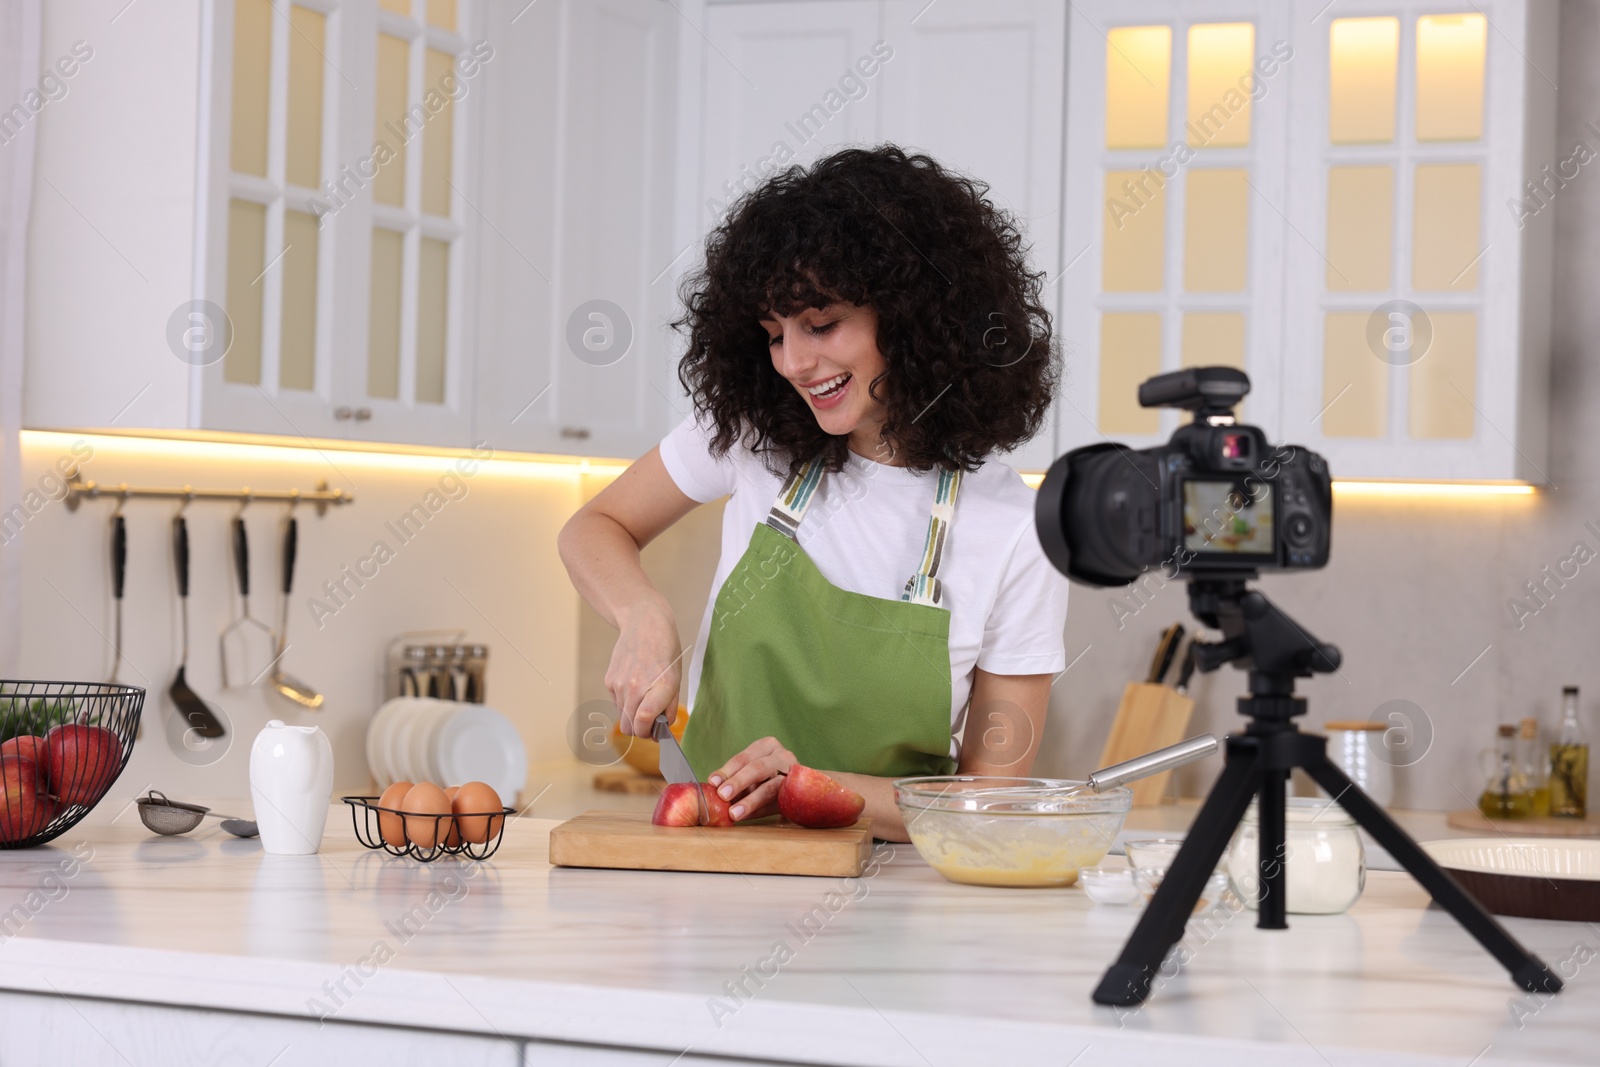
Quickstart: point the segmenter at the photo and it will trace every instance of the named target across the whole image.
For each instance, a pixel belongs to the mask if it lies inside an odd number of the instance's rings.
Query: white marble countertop
[[[584,767],[543,772],[553,786],[528,815],[510,824],[503,848],[485,864],[419,863],[360,848],[342,804],[330,816],[322,853],[304,858],[264,856],[256,842],[230,839],[210,822],[189,838],[152,838],[130,810],[101,809],[50,847],[0,853],[0,988],[658,1050],[665,1064],[681,1054],[837,1064],[1071,1063],[1076,1065],[1203,1064],[1591,1064],[1600,1034],[1600,958],[1586,963],[1557,998],[1524,997],[1495,963],[1403,874],[1372,872],[1363,899],[1345,916],[1292,917],[1289,931],[1259,932],[1243,912],[1208,939],[1190,936],[1194,959],[1139,1011],[1096,1007],[1088,995],[1136,921],[1136,910],[1092,905],[1080,890],[1005,890],[956,886],[943,880],[906,845],[879,845],[877,873],[861,880],[555,869],[546,862],[547,833],[557,819],[594,803],[649,808],[649,798],[591,793]],[[1571,958],[1577,945],[1600,951],[1600,929],[1590,925],[1508,920],[1512,932],[1552,965]],[[1147,830],[1182,826],[1193,805],[1137,812],[1132,823]]]

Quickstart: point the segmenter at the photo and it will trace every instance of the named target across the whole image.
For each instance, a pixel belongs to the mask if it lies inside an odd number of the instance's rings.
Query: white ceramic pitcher
[[[289,726],[278,720],[269,721],[254,741],[250,761],[250,786],[262,845],[265,852],[283,855],[307,855],[318,851],[331,801],[333,782],[333,754],[327,735],[316,726]]]

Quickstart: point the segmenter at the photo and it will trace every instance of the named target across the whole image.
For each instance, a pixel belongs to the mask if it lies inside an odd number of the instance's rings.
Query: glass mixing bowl
[[[924,859],[948,880],[965,884],[1014,887],[1057,887],[1073,885],[1081,868],[1094,866],[1107,854],[1131,807],[1132,791],[1122,786],[1094,793],[1083,782],[1057,779],[955,775],[897,779],[894,783],[896,801],[913,844]]]

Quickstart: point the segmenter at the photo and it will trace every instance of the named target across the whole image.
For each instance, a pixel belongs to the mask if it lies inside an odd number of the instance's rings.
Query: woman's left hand
[[[797,761],[794,755],[775,738],[769,736],[756,741],[734,756],[708,779],[723,799],[733,802],[730,812],[735,820],[743,821],[776,813],[778,795],[786,773]]]

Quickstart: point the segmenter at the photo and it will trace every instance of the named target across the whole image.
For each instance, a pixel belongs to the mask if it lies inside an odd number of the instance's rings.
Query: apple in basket
[[[55,815],[56,803],[45,791],[39,764],[22,755],[0,754],[0,841],[13,843],[41,832]]]
[[[86,724],[70,723],[55,726],[46,734],[45,747],[50,786],[62,803],[88,806],[96,802],[119,772],[121,761],[121,742],[113,731],[104,727]]]

